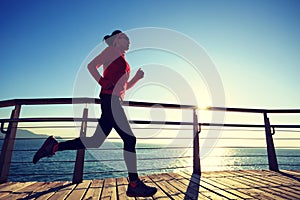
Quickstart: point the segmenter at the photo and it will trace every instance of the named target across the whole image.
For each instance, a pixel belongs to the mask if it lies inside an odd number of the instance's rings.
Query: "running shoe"
[[[144,184],[141,180],[137,180],[136,182],[132,182],[128,184],[127,193],[126,191],[127,196],[132,197],[149,197],[154,195],[157,191],[158,190],[154,187],[151,187]]]
[[[36,164],[41,158],[46,157],[50,157],[54,155],[53,149],[54,145],[58,144],[58,142],[53,136],[49,136],[41,147],[35,154],[33,158],[33,163]]]

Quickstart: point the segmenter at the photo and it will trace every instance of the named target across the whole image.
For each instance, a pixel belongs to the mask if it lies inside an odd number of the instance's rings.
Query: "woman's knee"
[[[101,143],[93,137],[81,137],[81,139],[83,143],[86,148],[99,148],[101,145]]]
[[[98,148],[102,145],[105,140],[107,136],[103,133],[94,133],[94,135],[90,137],[81,137],[81,139],[84,144],[87,148]]]
[[[136,141],[136,137],[134,136],[129,136],[124,142],[124,150],[135,153]]]

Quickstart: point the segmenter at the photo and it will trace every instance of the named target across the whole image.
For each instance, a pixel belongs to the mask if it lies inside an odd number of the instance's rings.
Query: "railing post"
[[[196,111],[196,109],[193,109],[193,136],[194,134],[193,143],[193,173],[201,175],[200,156],[199,137],[199,130],[198,119]]]
[[[73,178],[72,183],[77,184],[77,183],[81,183],[83,179],[84,161],[85,153],[85,149],[78,149],[77,152],[76,156],[76,160],[74,168]],[[83,121],[81,125],[80,136],[81,137],[86,137],[87,123],[86,119],[87,119],[88,114],[88,110],[86,107],[83,112]]]
[[[4,140],[0,157],[0,183],[2,183],[7,182],[9,174],[10,167],[11,163],[14,146],[16,135],[18,123],[18,121],[10,121],[8,126],[8,130],[6,133],[5,139]],[[17,104],[11,114],[11,118],[9,119],[18,119],[20,114],[21,106],[22,105]]]
[[[265,131],[266,137],[267,149],[268,157],[269,169],[273,171],[279,171],[277,159],[275,149],[273,140],[272,135],[270,123],[268,116],[267,118],[267,114],[265,111],[264,115]]]

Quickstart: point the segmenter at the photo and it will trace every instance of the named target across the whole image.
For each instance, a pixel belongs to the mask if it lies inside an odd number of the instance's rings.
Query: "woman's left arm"
[[[127,90],[133,87],[138,81],[144,77],[144,73],[142,69],[140,68],[139,68],[135,75],[127,84]]]

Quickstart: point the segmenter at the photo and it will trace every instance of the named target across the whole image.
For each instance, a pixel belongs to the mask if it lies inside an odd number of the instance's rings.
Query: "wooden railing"
[[[272,135],[273,135],[275,128],[300,128],[300,125],[271,125],[268,117],[268,113],[300,113],[300,109],[290,109],[278,110],[233,108],[213,107],[206,108],[209,111],[224,112],[255,113],[262,114],[264,119],[264,123],[259,125],[251,124],[235,124],[213,123],[202,123],[198,121],[197,111],[199,110],[196,106],[190,105],[168,104],[141,102],[125,101],[123,106],[144,107],[152,107],[171,109],[187,109],[192,111],[192,122],[164,121],[152,121],[138,120],[130,121],[131,123],[142,124],[155,124],[178,125],[189,125],[193,127],[193,172],[197,174],[201,174],[199,135],[202,126],[239,127],[255,127],[264,128],[265,132],[267,147],[269,169],[275,171],[279,171],[275,148]],[[0,101],[0,108],[13,107],[10,118],[4,119],[0,119],[1,127],[1,132],[5,134],[5,138],[2,147],[0,158],[0,183],[7,182],[8,178],[16,134],[19,122],[64,122],[81,121],[80,137],[86,137],[87,122],[92,121],[96,121],[98,119],[88,118],[88,109],[84,108],[82,118],[77,118],[67,117],[63,118],[59,117],[45,118],[20,118],[20,114],[22,106],[27,105],[33,105],[72,104],[101,104],[101,100],[92,98],[53,98],[49,99],[19,99]],[[77,154],[76,159],[73,176],[73,183],[80,183],[83,179],[83,174],[85,150],[77,150]]]

